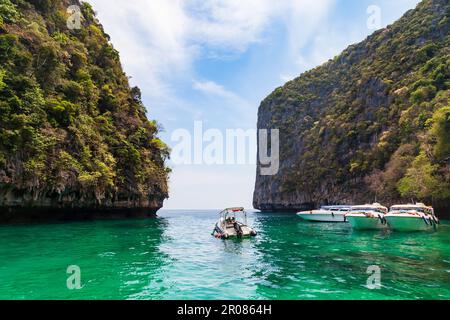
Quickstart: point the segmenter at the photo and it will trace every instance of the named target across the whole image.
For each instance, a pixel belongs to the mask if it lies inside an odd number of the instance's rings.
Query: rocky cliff
[[[254,198],[254,207],[263,210],[296,210],[309,208],[322,204],[351,204],[378,201],[389,205],[396,202],[419,200],[434,204],[440,212],[450,214],[450,121],[449,90],[450,62],[449,19],[450,9],[448,0],[424,0],[415,9],[408,12],[398,21],[384,29],[376,32],[361,43],[349,47],[341,54],[323,65],[303,74],[298,78],[277,89],[261,103],[258,116],[258,129],[280,129],[280,169],[277,175],[261,176],[258,168]]]
[[[66,0],[0,0],[0,221],[7,221],[60,217],[75,218],[95,215],[101,217],[118,213],[120,216],[153,214],[161,207],[164,200],[168,196],[167,181],[169,171],[164,164],[169,153],[167,147],[157,136],[159,128],[158,123],[147,119],[139,88],[131,88],[121,66],[118,52],[113,47],[89,4]]]

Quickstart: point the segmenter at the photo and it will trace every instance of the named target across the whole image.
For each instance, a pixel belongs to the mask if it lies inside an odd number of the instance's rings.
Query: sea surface
[[[437,232],[411,233],[395,233],[388,231],[353,231],[348,224],[309,223],[303,221],[294,214],[249,212],[249,222],[260,232],[256,238],[239,240],[218,240],[210,235],[220,211],[164,210],[155,218],[136,220],[76,222],[53,224],[0,226],[0,299],[322,299],[450,299],[450,223],[444,222]],[[81,289],[67,289],[68,266],[79,266]],[[380,271],[379,289],[371,289],[379,283],[369,281],[368,269]]]

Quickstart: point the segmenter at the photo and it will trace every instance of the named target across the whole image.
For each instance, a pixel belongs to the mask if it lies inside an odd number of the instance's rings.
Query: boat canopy
[[[349,210],[353,207],[352,206],[346,205],[337,205],[333,206],[322,206],[321,209],[326,210]]]
[[[245,211],[246,210],[242,207],[231,207],[233,208],[228,208],[223,210],[220,214],[229,213],[240,213]]]
[[[221,220],[225,220],[231,217],[232,218],[236,219],[237,216],[240,216],[240,220],[242,220],[243,224],[246,225],[247,225],[247,214],[244,208],[242,207],[234,207],[225,209],[221,212],[220,211]]]
[[[427,206],[422,203],[419,203],[415,204],[411,204],[395,205],[390,208],[396,209],[394,208],[428,208]]]
[[[352,206],[351,209],[353,211],[372,211],[370,210],[381,212],[383,213],[388,212],[388,208],[383,206],[382,205],[378,203],[373,203],[375,204],[371,204],[356,206]]]
[[[409,211],[413,210],[425,213],[433,213],[433,208],[431,207],[429,207],[422,203],[418,203],[414,204],[396,205],[395,205],[390,208],[390,211]]]

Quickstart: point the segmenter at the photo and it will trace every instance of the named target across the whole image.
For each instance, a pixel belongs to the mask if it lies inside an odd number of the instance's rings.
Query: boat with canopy
[[[252,237],[257,235],[256,231],[248,225],[247,218],[247,214],[244,208],[240,207],[233,207],[231,208],[227,208],[220,212],[220,217],[213,230],[212,235],[218,238],[222,239],[235,238]]]

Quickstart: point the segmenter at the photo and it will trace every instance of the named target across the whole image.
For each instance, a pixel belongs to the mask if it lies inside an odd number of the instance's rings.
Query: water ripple
[[[0,226],[0,258],[3,263],[0,267],[0,298],[7,299],[450,299],[450,259],[450,228],[447,222],[435,233],[406,234],[389,232],[353,232],[347,224],[323,224],[305,223],[292,214],[250,214],[249,221],[259,230],[259,236],[252,239],[222,241],[211,237],[210,233],[217,217],[217,211],[163,211],[160,218],[144,220],[106,221],[30,226]],[[65,289],[67,265],[81,266],[83,290]],[[381,290],[369,290],[367,267],[378,265],[381,271]]]

